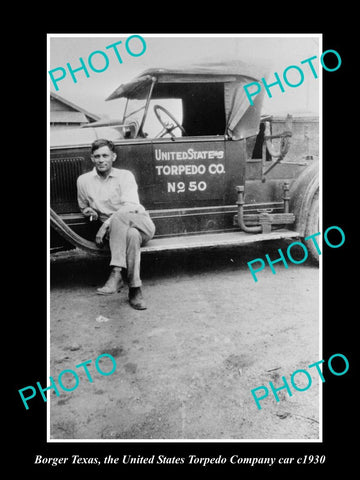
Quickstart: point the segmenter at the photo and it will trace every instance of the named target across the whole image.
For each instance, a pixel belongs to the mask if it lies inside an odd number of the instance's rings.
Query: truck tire
[[[320,231],[319,218],[319,191],[318,189],[314,196],[307,216],[306,223],[305,233],[304,238],[314,234]],[[316,264],[319,264],[319,254],[313,241],[311,240],[306,242],[306,244],[309,254],[310,259]]]

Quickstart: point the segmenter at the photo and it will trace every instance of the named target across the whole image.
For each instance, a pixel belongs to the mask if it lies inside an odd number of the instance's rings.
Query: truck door
[[[224,199],[226,182],[226,169],[225,146],[224,138],[192,138],[164,139],[156,139],[152,140],[153,175],[155,188],[153,200],[155,205],[161,205],[165,208],[192,207],[208,205],[222,204]]]

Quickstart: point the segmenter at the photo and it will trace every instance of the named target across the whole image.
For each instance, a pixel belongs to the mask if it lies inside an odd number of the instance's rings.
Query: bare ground
[[[50,370],[54,380],[65,369],[76,370],[80,379],[78,387],[70,393],[60,389],[61,396],[51,395],[50,408],[50,439],[200,439],[240,439],[318,439],[320,430],[319,405],[319,383],[316,372],[312,373],[313,384],[304,392],[294,390],[291,397],[283,390],[279,392],[280,401],[276,402],[271,392],[258,409],[251,394],[251,389],[273,382],[274,386],[281,386],[283,374],[289,380],[293,372],[321,359],[319,349],[319,268],[307,262],[300,265],[290,264],[289,269],[277,263],[275,276],[268,268],[259,274],[259,281],[255,284],[245,262],[268,253],[272,259],[278,257],[277,248],[285,247],[286,242],[271,242],[261,246],[180,254],[151,254],[143,257],[142,266],[143,289],[148,307],[146,311],[134,311],[127,302],[127,289],[111,297],[96,296],[95,289],[105,281],[108,273],[107,261],[76,252],[60,256],[51,262],[50,321]],[[102,375],[96,370],[94,362],[101,353],[110,353],[116,359],[116,371],[109,376]],[[68,389],[75,385],[73,376],[68,373],[63,375],[62,382]],[[113,368],[110,360],[104,356],[98,364],[104,372]],[[88,381],[84,368],[74,366],[91,359],[88,369],[93,382]],[[299,387],[306,385],[305,377],[299,374],[296,379]],[[100,315],[105,317],[102,322],[96,321]]]

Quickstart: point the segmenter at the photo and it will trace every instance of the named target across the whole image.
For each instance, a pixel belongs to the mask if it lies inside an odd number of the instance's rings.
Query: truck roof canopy
[[[155,68],[147,69],[130,82],[121,85],[105,99],[110,100],[123,97],[130,98],[141,98],[145,94],[146,88],[152,81],[154,77],[157,83],[182,83],[233,82],[246,79],[245,83],[258,80],[265,75],[264,69],[254,64],[250,64],[240,61],[228,61],[224,62],[213,62],[203,63],[191,66],[181,66],[173,68]]]
[[[237,61],[215,62],[184,67],[166,68],[155,68],[147,69],[133,80],[118,87],[106,100],[110,100],[118,98],[139,99],[146,98],[151,83],[155,80],[155,87],[152,94],[152,98],[182,98],[188,105],[193,104],[194,110],[199,96],[210,95],[209,99],[203,98],[202,107],[198,109],[198,115],[205,109],[206,101],[210,102],[211,97],[210,84],[222,84],[223,88],[222,94],[225,111],[225,125],[224,133],[234,140],[257,134],[258,130],[263,95],[262,90],[253,100],[255,104],[251,106],[243,86],[249,83],[260,80],[265,74],[265,69],[253,64]],[[207,117],[210,112],[204,112]],[[203,88],[198,89],[202,83]],[[216,115],[216,111],[210,113]]]

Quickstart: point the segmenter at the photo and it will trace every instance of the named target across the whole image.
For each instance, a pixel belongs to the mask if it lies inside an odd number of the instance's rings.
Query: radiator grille
[[[70,158],[59,158],[51,160],[50,175],[50,191],[51,205],[54,210],[60,213],[64,213],[78,211],[76,181],[78,176],[82,174],[84,158],[82,157],[72,157]]]

